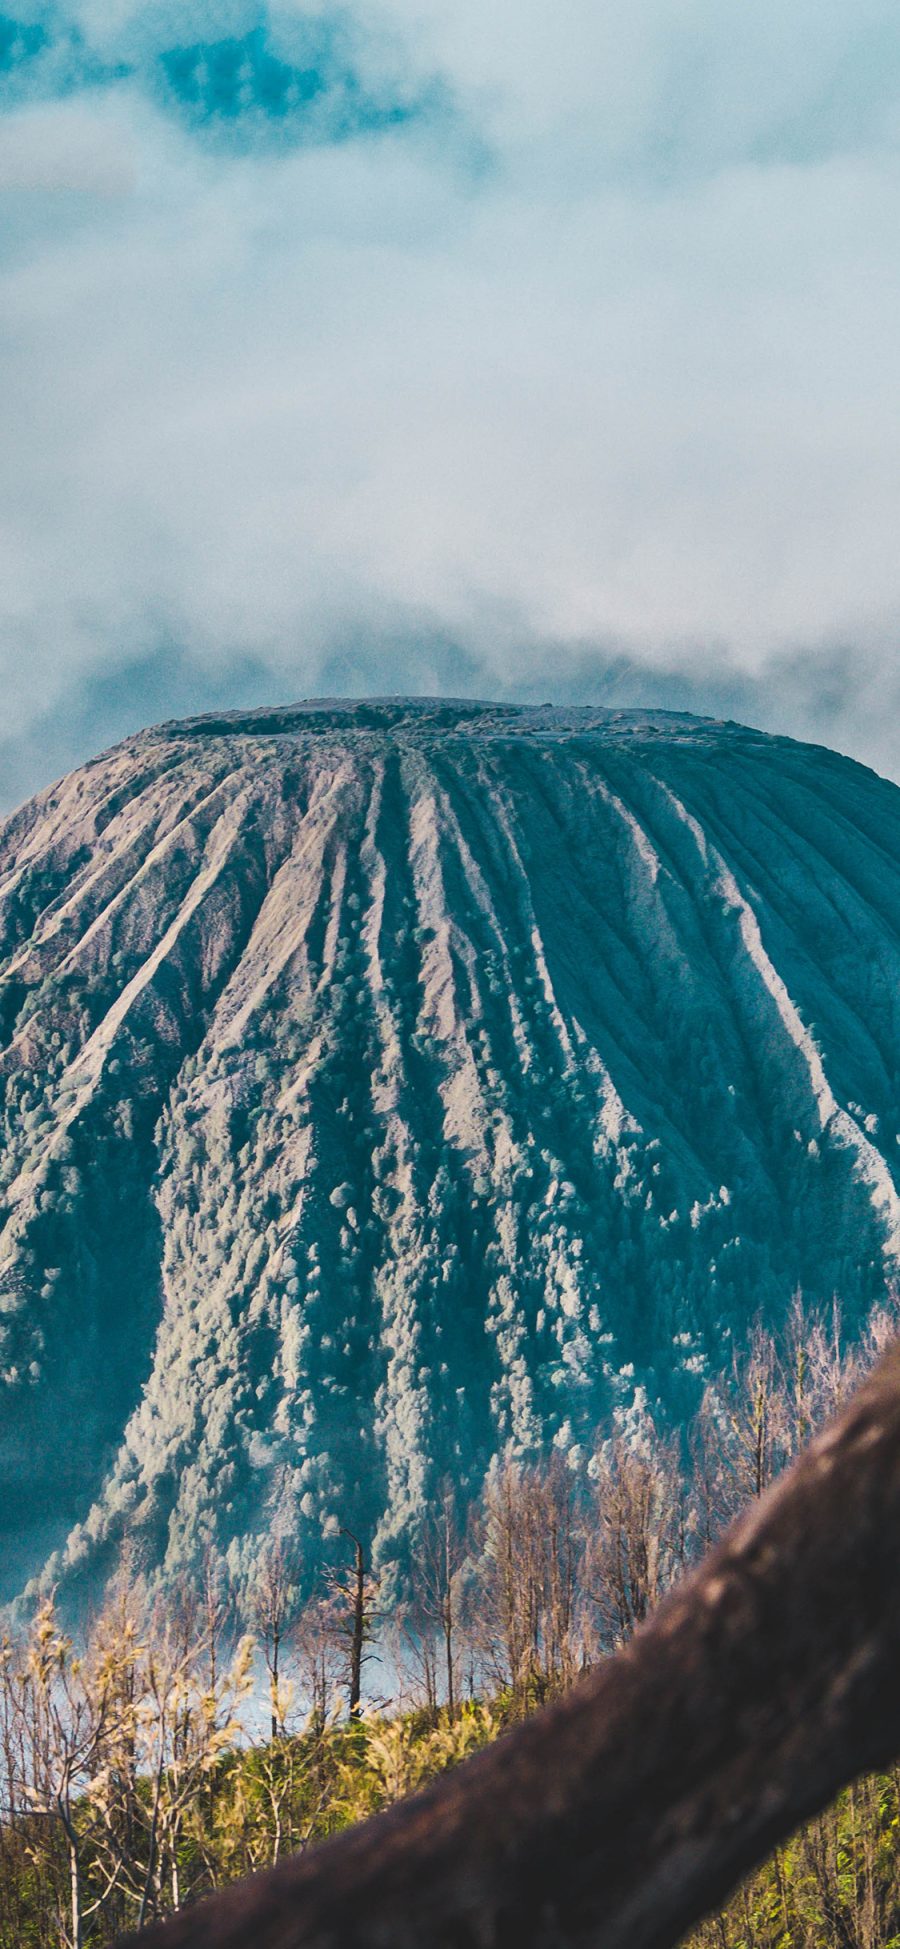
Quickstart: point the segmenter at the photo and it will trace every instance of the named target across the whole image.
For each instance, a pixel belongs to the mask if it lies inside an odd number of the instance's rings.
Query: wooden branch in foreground
[[[141,1949],[519,1949],[662,1949],[726,1897],[737,1879],[859,1771],[887,1763],[900,1749],[900,1346],[894,1347],[842,1414],[615,1658],[603,1662],[563,1698],[416,1797],[261,1876],[242,1882],[140,1936]]]

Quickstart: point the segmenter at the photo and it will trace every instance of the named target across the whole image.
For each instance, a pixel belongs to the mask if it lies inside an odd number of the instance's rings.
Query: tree
[[[796,1362],[789,1353],[788,1365],[794,1367],[789,1381],[773,1335],[758,1321],[752,1329],[746,1349],[735,1352],[730,1373],[708,1383],[690,1435],[697,1501],[698,1528],[704,1543],[711,1543],[750,1498],[758,1499],[790,1458],[793,1429],[799,1427],[807,1410],[808,1375],[798,1342]]]
[[[490,1681],[509,1692],[517,1714],[544,1700],[570,1681],[583,1656],[576,1592],[584,1537],[578,1516],[576,1482],[558,1454],[545,1466],[529,1466],[508,1459],[488,1479],[475,1520],[474,1551],[476,1566],[468,1597],[468,1618]]]
[[[241,1731],[237,1711],[252,1689],[253,1640],[242,1638],[228,1667],[209,1685],[210,1648],[206,1631],[197,1629],[201,1611],[189,1588],[183,1591],[181,1604],[156,1605],[140,1719],[143,1769],[153,1782],[151,1837],[140,1922],[150,1903],[158,1910],[163,1904],[163,1884],[168,1879],[170,1905],[176,1912],[181,1905],[179,1848],[189,1817],[196,1805],[200,1789]]]
[[[259,1639],[268,1675],[271,1713],[271,1736],[274,1741],[283,1731],[289,1696],[282,1683],[281,1662],[285,1637],[296,1616],[299,1596],[295,1570],[282,1540],[277,1538],[268,1544],[255,1571],[250,1609],[251,1621]]]
[[[445,1481],[435,1508],[429,1511],[415,1542],[410,1573],[410,1599],[399,1612],[400,1631],[418,1669],[424,1689],[426,1706],[433,1717],[437,1712],[440,1686],[439,1667],[442,1671],[445,1703],[452,1719],[458,1702],[458,1638],[462,1600],[462,1572],[467,1552],[458,1522],[452,1485]]]
[[[362,1672],[373,1636],[374,1608],[377,1584],[368,1572],[363,1544],[348,1528],[342,1527],[340,1533],[353,1544],[353,1568],[349,1576],[336,1575],[332,1580],[332,1591],[338,1632],[346,1646],[346,1675],[349,1718],[359,1718],[361,1708]]]
[[[294,1647],[300,1693],[310,1715],[311,1729],[321,1734],[334,1715],[336,1695],[345,1675],[345,1659],[342,1641],[342,1614],[338,1593],[333,1589],[329,1594],[313,1596],[300,1611],[294,1633]]]
[[[76,1655],[72,1641],[61,1628],[52,1595],[44,1600],[24,1641],[4,1640],[0,1661],[7,1788],[12,1809],[38,1820],[47,1836],[56,1826],[62,1832],[67,1868],[67,1912],[58,1915],[59,1936],[66,1949],[82,1949],[84,1920],[108,1899],[119,1878],[119,1859],[115,1860],[98,1895],[85,1908],[84,1865],[89,1843],[105,1820],[110,1774],[130,1744],[135,1720],[131,1676],[134,1642],[103,1632],[84,1658]]]
[[[620,1646],[651,1613],[683,1567],[686,1553],[685,1489],[678,1461],[677,1442],[660,1438],[648,1417],[642,1428],[639,1447],[623,1435],[603,1444],[593,1463],[593,1524],[587,1564],[587,1586],[599,1621],[601,1644]]]

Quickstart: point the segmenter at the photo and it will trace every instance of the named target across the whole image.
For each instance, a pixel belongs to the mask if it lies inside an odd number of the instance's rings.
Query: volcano
[[[126,1533],[137,1540],[150,1574],[169,1578],[212,1551],[246,1575],[263,1536],[289,1533],[311,1576],[343,1524],[370,1538],[377,1561],[400,1560],[442,1478],[474,1491],[497,1452],[584,1454],[598,1424],[647,1401],[677,1419],[759,1315],[776,1326],[798,1288],[814,1304],[838,1298],[850,1329],[898,1276],[900,1247],[900,789],[831,751],[679,714],[390,700],[324,703],[166,725],[137,735],[33,799],[0,827],[0,1514],[6,1599],[37,1576],[82,1586],[105,1576]]]

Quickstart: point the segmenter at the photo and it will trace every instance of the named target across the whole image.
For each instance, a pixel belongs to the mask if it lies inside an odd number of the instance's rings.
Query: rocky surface
[[[641,1389],[677,1414],[759,1311],[777,1320],[798,1286],[813,1301],[838,1295],[850,1325],[897,1274],[900,1250],[900,790],[834,753],[679,715],[400,702],[318,705],[161,727],[132,739],[30,802],[0,828],[0,1079],[3,1131],[0,1231],[0,1513],[6,1598],[40,1571],[77,1587],[103,1574],[127,1528],[152,1568],[172,1573],[212,1545],[243,1570],[272,1526],[295,1533],[312,1570],[340,1523],[367,1531],[384,1561],[401,1551],[425,1499],[446,1471],[472,1485],[503,1445],[580,1447],[604,1415],[628,1416]]]

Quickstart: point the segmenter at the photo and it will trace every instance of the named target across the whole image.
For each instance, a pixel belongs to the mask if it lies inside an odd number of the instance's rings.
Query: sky
[[[883,0],[365,0],[143,4],[141,0],[22,0],[0,24],[0,807],[142,724],[200,711],[335,694],[406,692],[642,704],[709,711],[831,744],[900,779],[900,12]]]

